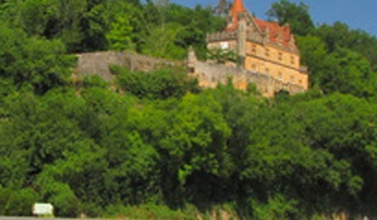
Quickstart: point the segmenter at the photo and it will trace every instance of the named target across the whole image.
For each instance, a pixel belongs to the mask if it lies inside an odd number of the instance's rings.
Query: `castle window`
[[[265,72],[268,73],[269,73],[269,69],[267,68],[265,68]]]
[[[251,52],[254,53],[256,53],[256,45],[253,44],[251,48]]]
[[[281,61],[282,61],[283,57],[282,59],[283,55],[280,51],[278,54],[278,60]]]
[[[268,58],[270,55],[270,50],[268,49],[266,49],[265,54]]]
[[[291,64],[295,64],[295,59],[292,55],[291,58]]]

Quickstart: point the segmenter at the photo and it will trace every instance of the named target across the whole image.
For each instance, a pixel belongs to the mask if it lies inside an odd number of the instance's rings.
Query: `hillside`
[[[305,6],[283,1],[278,2],[271,7],[271,16],[281,23],[289,22],[296,36],[303,63],[309,67],[311,88],[308,92],[292,96],[277,93],[274,99],[263,98],[250,84],[247,91],[238,91],[230,83],[210,89],[201,89],[196,79],[188,77],[185,70],[173,67],[152,70],[147,72],[133,71],[112,65],[113,81],[107,82],[97,76],[71,79],[78,58],[72,54],[91,51],[126,50],[151,56],[182,61],[192,44],[200,60],[205,60],[208,53],[205,40],[205,33],[225,28],[224,18],[214,15],[211,9],[198,7],[192,9],[159,1],[142,4],[138,1],[106,0],[90,1],[36,0],[0,1],[0,155],[0,215],[17,216],[30,216],[30,208],[36,201],[51,202],[55,207],[55,215],[65,217],[77,217],[83,214],[90,217],[126,217],[148,219],[213,219],[217,217],[245,219],[327,219],[323,216],[344,215],[354,218],[365,216],[377,218],[375,180],[377,176],[377,87],[376,83],[377,59],[377,39],[364,31],[352,30],[340,22],[315,27]]]

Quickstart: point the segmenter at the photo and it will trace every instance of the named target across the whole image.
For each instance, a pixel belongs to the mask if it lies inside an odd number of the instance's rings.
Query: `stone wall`
[[[256,85],[259,92],[264,96],[269,97],[273,97],[275,92],[282,90],[287,90],[290,94],[294,94],[306,91],[306,88],[295,84],[284,83],[268,75],[253,71],[248,70],[234,66],[230,66],[206,62],[198,61],[193,51],[190,51],[186,65],[191,72],[190,75],[198,78],[200,86],[207,88],[215,88],[219,83],[226,84],[230,78],[231,79],[235,87],[242,90],[246,90],[248,85],[252,83]],[[112,81],[114,77],[110,71],[110,66],[113,65],[123,66],[133,71],[147,71],[166,66],[184,66],[184,62],[173,61],[136,54],[120,52],[95,52],[91,53],[87,53],[77,54],[78,60],[76,71],[77,76],[81,77],[89,75],[98,75],[106,81]]]
[[[113,81],[113,76],[110,71],[109,66],[114,64],[115,65],[124,66],[125,64],[124,54],[119,52],[94,52],[92,53],[85,53],[77,54],[78,60],[76,69],[76,73],[78,77],[82,77],[90,75],[98,75],[106,81]]]
[[[98,75],[102,78],[107,81],[113,81],[113,76],[110,71],[110,66],[115,65],[125,67],[133,71],[148,71],[162,67],[167,66],[183,66],[183,62],[166,60],[165,59],[155,58],[143,55],[135,54],[127,52],[117,52],[106,51],[102,52],[97,52],[85,53],[77,54],[78,60],[76,69],[76,73],[78,77],[82,77],[90,75]]]
[[[235,87],[242,90],[246,90],[248,85],[251,83],[256,85],[259,92],[264,96],[269,97],[273,97],[275,93],[284,90],[288,91],[291,94],[295,94],[303,92],[307,89],[299,85],[284,83],[273,78],[273,77],[253,71],[250,71],[242,68],[236,67],[197,61],[193,66],[191,74],[199,79],[199,83],[202,87],[213,88],[219,84],[217,83],[226,84],[230,78],[231,79]]]
[[[131,71],[149,71],[163,67],[183,66],[183,62],[179,61],[174,61],[158,58],[156,58],[144,55],[129,53],[124,53],[124,57],[126,61],[126,65],[124,66],[128,67]]]

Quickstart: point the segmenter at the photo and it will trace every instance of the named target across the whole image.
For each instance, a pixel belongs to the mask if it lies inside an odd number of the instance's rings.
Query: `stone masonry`
[[[164,66],[182,66],[184,63],[177,61],[172,61],[163,59],[155,58],[148,56],[126,52],[102,51],[104,52],[99,52],[85,53],[77,54],[78,60],[76,71],[77,75],[80,77],[91,75],[99,75],[103,79],[108,82],[112,82],[114,77],[109,69],[112,65],[125,67],[132,71],[148,71],[160,68]]]
[[[217,83],[226,84],[231,78],[235,87],[245,91],[250,83],[255,84],[259,92],[266,97],[273,97],[275,93],[284,90],[288,91],[291,94],[296,94],[307,90],[303,87],[296,84],[284,83],[268,75],[238,67],[212,63],[197,60],[194,51],[190,48],[186,62],[173,61],[136,54],[124,52],[98,52],[78,54],[78,61],[76,69],[76,73],[78,77],[82,77],[90,75],[98,75],[106,81],[110,82],[113,81],[114,77],[110,70],[111,65],[123,66],[133,71],[148,71],[166,66],[181,66],[186,65],[188,74],[193,77],[197,77],[200,85],[205,88],[214,88],[219,84]]]
[[[297,84],[285,83],[274,78],[266,74],[264,74],[254,71],[247,70],[240,67],[218,64],[207,62],[198,61],[192,49],[189,50],[187,61],[187,65],[190,71],[190,75],[197,77],[199,82],[200,86],[207,88],[214,88],[219,84],[217,83],[226,84],[230,78],[237,89],[246,90],[249,84],[255,84],[259,93],[266,97],[273,97],[275,93],[284,90],[288,92],[293,95],[294,94],[305,92],[307,90],[302,86]]]

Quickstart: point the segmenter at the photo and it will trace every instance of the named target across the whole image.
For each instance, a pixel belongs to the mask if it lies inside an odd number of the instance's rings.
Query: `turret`
[[[227,29],[225,30],[229,31],[233,31],[237,29],[238,25],[239,17],[239,13],[247,12],[243,4],[242,0],[234,0],[234,2],[230,10],[229,15],[230,16],[232,20],[231,21],[228,25]]]

